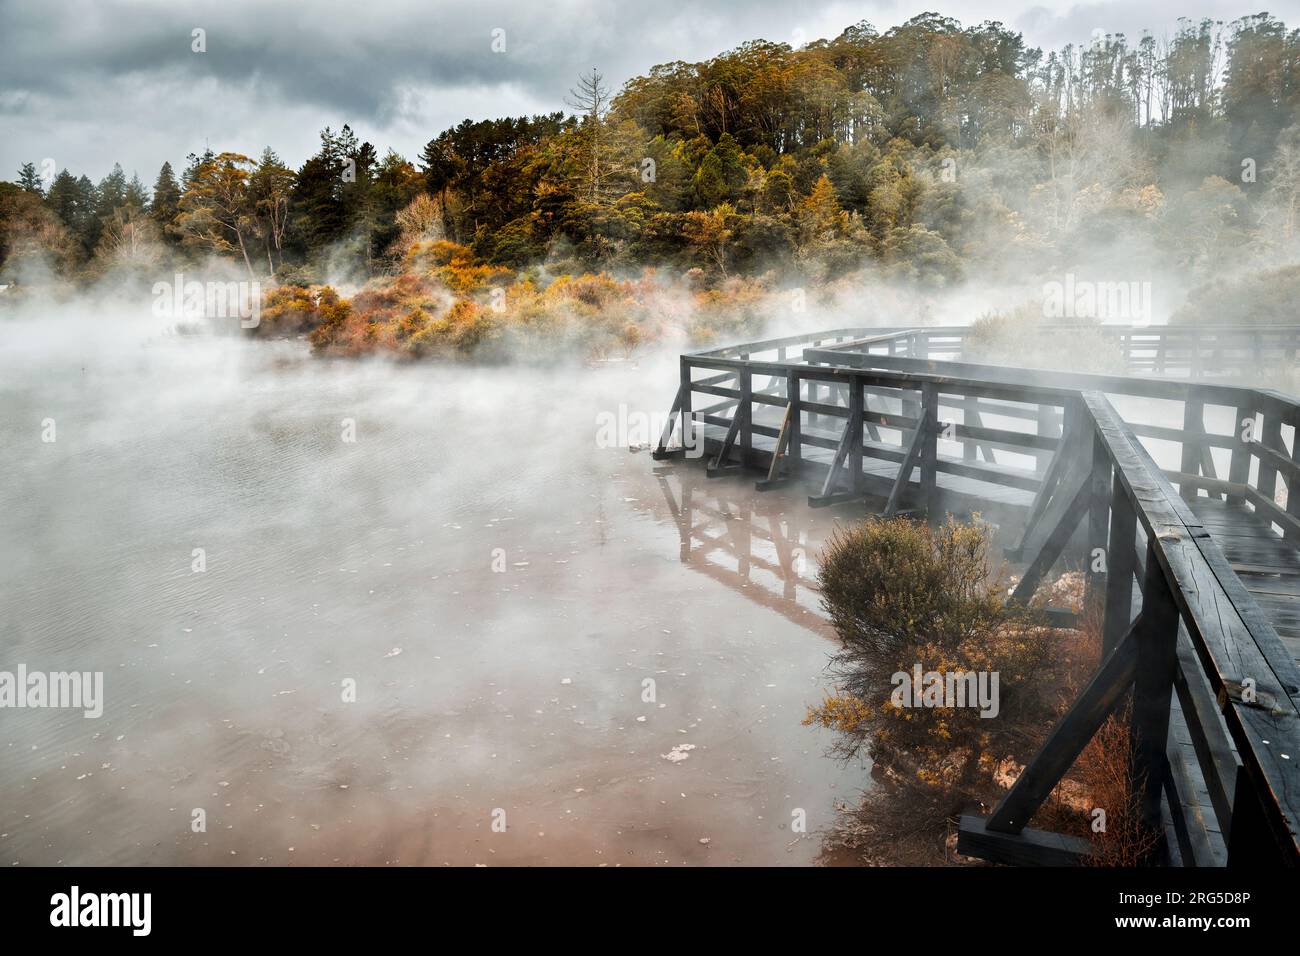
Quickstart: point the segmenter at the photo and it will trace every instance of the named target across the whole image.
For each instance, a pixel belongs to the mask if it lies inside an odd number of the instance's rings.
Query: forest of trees
[[[1020,35],[995,22],[971,27],[928,13],[882,34],[864,22],[802,48],[756,40],[702,63],[664,63],[613,92],[597,72],[581,77],[565,99],[569,112],[464,122],[437,135],[411,160],[359,140],[349,127],[323,130],[319,150],[295,171],[268,148],[257,159],[231,152],[192,154],[180,172],[164,162],[151,188],[118,167],[98,183],[63,169],[46,186],[33,163],[23,166],[16,183],[0,183],[0,277],[12,278],[39,262],[68,280],[88,282],[119,268],[151,275],[164,267],[226,257],[249,277],[280,286],[307,328],[321,326],[320,284],[344,282],[364,287],[343,312],[365,306],[370,341],[435,339],[452,326],[478,328],[492,288],[510,287],[509,308],[535,307],[558,276],[586,277],[589,305],[636,294],[628,284],[646,267],[693,276],[696,292],[760,277],[765,284],[826,282],[864,269],[925,286],[943,287],[973,276],[1037,275],[1110,256],[1131,268],[1176,269],[1210,282],[1230,270],[1290,262],[1300,203],[1300,34],[1266,13],[1223,23],[1183,21],[1171,38],[1103,36],[1052,53],[1026,47]],[[624,313],[615,324],[625,340],[638,320]],[[334,310],[334,329],[351,321]]]

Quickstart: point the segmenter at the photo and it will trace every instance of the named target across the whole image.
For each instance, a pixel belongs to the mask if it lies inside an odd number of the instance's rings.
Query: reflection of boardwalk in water
[[[726,480],[712,482],[693,469],[662,467],[653,470],[664,500],[679,530],[681,562],[798,624],[828,636],[832,633],[824,621],[816,588],[817,560],[834,518],[824,512],[809,512],[797,498],[755,492],[751,483]]]

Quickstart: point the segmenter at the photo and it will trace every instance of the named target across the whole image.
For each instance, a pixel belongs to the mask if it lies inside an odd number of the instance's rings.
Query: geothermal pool
[[[830,682],[823,668],[834,645],[807,585],[835,515],[807,510],[800,492],[754,494],[751,479],[706,480],[698,463],[669,465],[597,440],[597,416],[666,411],[676,377],[675,355],[643,358],[638,367],[549,371],[314,360],[303,344],[161,334],[123,321],[0,322],[0,670],[103,672],[103,715],[94,720],[73,709],[0,709],[0,864],[730,865],[831,863],[820,834],[869,781],[868,767],[828,759],[829,733],[799,723]]]

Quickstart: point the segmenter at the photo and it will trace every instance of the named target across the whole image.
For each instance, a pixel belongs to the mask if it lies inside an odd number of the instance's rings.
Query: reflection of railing
[[[1288,395],[1206,381],[1071,374],[960,362],[960,338],[946,330],[849,330],[681,356],[681,380],[672,415],[703,428],[710,476],[761,467],[760,489],[811,476],[820,484],[811,505],[876,498],[881,512],[937,511],[956,497],[989,502],[995,494],[1026,517],[1018,555],[1028,566],[1011,600],[1025,603],[1072,543],[1105,560],[1088,564],[1088,598],[1104,615],[1106,656],[1094,677],[991,817],[963,819],[961,846],[970,853],[1008,862],[1067,862],[1087,850],[1084,842],[1024,829],[1028,820],[1117,703],[1133,688],[1133,763],[1144,783],[1143,822],[1167,833],[1170,859],[1195,864],[1263,859],[1300,862],[1300,675],[1293,657],[1300,644],[1300,514],[1300,403]],[[1212,329],[1211,345],[1160,346],[1164,373],[1183,358],[1200,375],[1211,372],[1194,357],[1223,348],[1228,336]],[[1237,330],[1270,343],[1291,330]],[[655,457],[670,457],[671,418]],[[1177,449],[1178,462],[1159,467],[1153,457]],[[697,393],[723,400],[696,410]],[[1210,410],[1219,423],[1229,416],[1226,430],[1211,430]],[[1130,344],[1148,331],[1126,330]],[[1136,617],[1133,580],[1140,582]]]
[[[774,498],[755,497],[751,490],[728,495],[728,486],[696,481],[693,473],[660,469],[656,474],[665,502],[679,530],[681,562],[743,593],[750,599],[771,608],[800,625],[821,630],[821,617],[810,613],[817,608],[814,568],[822,537],[796,513],[787,513]]]

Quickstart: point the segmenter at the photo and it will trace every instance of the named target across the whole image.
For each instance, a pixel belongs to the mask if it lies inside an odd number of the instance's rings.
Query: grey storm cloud
[[[792,4],[785,0],[733,0],[724,4],[686,0],[589,0],[453,2],[302,0],[274,4],[244,0],[182,4],[157,0],[67,0],[47,4],[0,2],[0,176],[12,176],[20,162],[50,157],[59,165],[99,178],[116,160],[148,180],[164,158],[175,163],[206,146],[255,153],[268,144],[297,165],[315,148],[320,127],[348,123],[382,150],[391,146],[411,158],[435,132],[462,119],[564,109],[564,95],[579,73],[597,66],[615,86],[661,62],[703,59],[754,37],[796,43],[836,34],[863,18],[884,30],[930,8],[968,23],[997,19],[1024,32],[1030,44],[1049,46],[1086,42],[1095,29],[1138,36],[1144,27],[1167,31],[1181,14],[1229,19],[1250,11],[1221,0],[1130,0],[1096,3],[1035,3],[1022,0],[888,0]],[[191,34],[196,27],[206,31],[206,53],[191,52]],[[1271,5],[1274,13],[1292,21],[1300,0]],[[505,53],[492,50],[493,30],[505,30]]]

